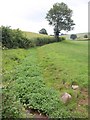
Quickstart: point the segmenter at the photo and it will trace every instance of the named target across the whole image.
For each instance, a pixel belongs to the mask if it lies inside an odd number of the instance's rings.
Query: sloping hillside
[[[23,31],[24,35],[28,37],[28,38],[32,38],[41,37],[49,37],[51,36],[41,34],[30,32]]]

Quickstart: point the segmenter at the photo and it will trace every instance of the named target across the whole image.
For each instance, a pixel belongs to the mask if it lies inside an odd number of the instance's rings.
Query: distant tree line
[[[70,39],[75,40],[77,38],[78,38],[76,34],[71,34],[70,37]],[[88,38],[88,35],[86,34],[82,37],[84,38]]]

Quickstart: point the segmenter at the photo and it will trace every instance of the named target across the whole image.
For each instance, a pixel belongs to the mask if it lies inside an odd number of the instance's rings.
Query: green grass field
[[[30,32],[23,31],[23,34],[28,38],[34,40],[32,39],[39,38],[50,38],[51,37],[52,39],[52,36],[41,34]]]
[[[3,50],[2,55],[3,53],[3,62],[2,66],[3,74],[3,88],[8,96],[9,98],[9,94],[12,100],[14,94],[15,101],[4,103],[6,106],[5,110],[7,110],[7,106],[13,105],[14,104],[17,109],[20,109],[20,113],[24,114],[21,116],[26,117],[25,110],[25,108],[32,108],[40,111],[44,114],[48,115],[50,117],[81,117],[88,117],[88,101],[87,103],[88,95],[88,88],[87,90],[88,84],[88,41],[62,41],[64,42],[54,43],[50,44],[39,47],[32,48],[27,50],[23,49],[17,49]],[[67,104],[63,104],[61,100],[60,99],[61,94],[65,93],[63,92],[68,92],[72,97],[71,101]],[[77,84],[80,88],[77,90],[72,90],[71,86],[73,82]],[[12,111],[15,111],[16,109],[12,107]],[[16,101],[19,101],[19,104],[15,104],[17,103]],[[6,112],[6,116],[10,113]],[[19,106],[21,106],[21,110],[20,108]]]

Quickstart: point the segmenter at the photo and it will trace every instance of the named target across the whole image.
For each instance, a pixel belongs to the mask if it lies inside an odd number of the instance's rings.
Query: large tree
[[[53,9],[52,7],[48,12],[46,16],[46,18],[49,22],[49,24],[54,26],[54,32],[55,36],[57,39],[58,41],[59,37],[59,34],[62,30],[67,31],[69,31],[73,29],[75,27],[72,27],[76,24],[74,24],[72,18],[71,20],[72,14],[72,10],[69,8],[68,7],[65,3],[61,2],[62,3],[56,3],[53,5]]]

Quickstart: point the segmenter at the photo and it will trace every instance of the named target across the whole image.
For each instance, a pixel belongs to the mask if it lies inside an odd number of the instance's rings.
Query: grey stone
[[[77,89],[80,87],[77,85],[72,85],[72,89],[76,90]]]
[[[70,101],[71,97],[72,98],[70,94],[66,93],[64,93],[61,97],[62,102],[66,103]]]

